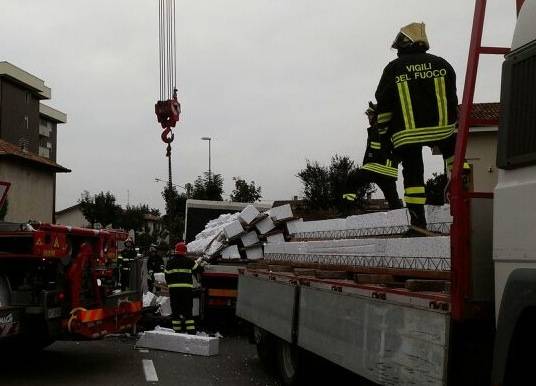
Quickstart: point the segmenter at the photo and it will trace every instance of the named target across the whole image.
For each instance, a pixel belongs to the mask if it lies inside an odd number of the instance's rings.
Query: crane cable
[[[177,80],[176,59],[176,45],[175,8],[175,0],[159,0],[159,56],[160,78],[160,100],[168,100],[173,98],[175,93]]]

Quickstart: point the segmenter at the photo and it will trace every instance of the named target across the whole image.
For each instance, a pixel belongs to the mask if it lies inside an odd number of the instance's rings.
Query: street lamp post
[[[209,161],[208,166],[209,182],[211,179],[211,139],[213,138],[209,137],[203,137],[200,139],[207,141],[208,141],[208,163]]]

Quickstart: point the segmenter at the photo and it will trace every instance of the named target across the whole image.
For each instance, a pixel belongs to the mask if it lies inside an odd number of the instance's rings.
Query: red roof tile
[[[20,159],[33,163],[52,171],[57,172],[71,172],[71,170],[64,167],[60,165],[55,162],[27,151],[23,150],[19,147],[10,143],[0,139],[0,157],[8,157]]]

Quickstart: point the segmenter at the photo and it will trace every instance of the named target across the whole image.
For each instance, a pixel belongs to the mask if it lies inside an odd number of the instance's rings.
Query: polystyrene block
[[[217,355],[219,352],[219,338],[215,337],[183,334],[164,330],[157,330],[144,332],[138,340],[136,346],[138,347],[191,354],[193,355],[210,356]]]
[[[270,215],[274,221],[282,221],[293,218],[293,213],[290,204],[280,206],[271,208],[270,211]]]
[[[257,229],[260,233],[261,235],[265,234],[269,232],[275,228],[275,225],[271,217],[267,217],[262,220],[255,224],[255,225]]]
[[[251,231],[246,234],[244,234],[240,237],[243,245],[244,247],[248,247],[253,245],[259,242],[259,239],[256,232],[255,231]]]
[[[260,259],[264,257],[263,250],[262,246],[254,246],[256,247],[251,247],[246,249],[246,255],[249,260],[256,260]]]
[[[222,258],[225,259],[233,259],[240,258],[240,255],[239,250],[237,245],[231,245],[227,247],[222,251]]]
[[[266,239],[268,243],[284,243],[285,241],[285,239],[283,233],[276,233],[274,234],[269,236],[268,235]]]
[[[225,236],[228,240],[235,238],[240,235],[244,232],[244,230],[240,221],[236,220],[235,220],[224,227],[223,231]]]
[[[252,223],[260,214],[260,212],[252,205],[248,205],[240,212],[239,217],[240,220],[243,224],[248,225]]]

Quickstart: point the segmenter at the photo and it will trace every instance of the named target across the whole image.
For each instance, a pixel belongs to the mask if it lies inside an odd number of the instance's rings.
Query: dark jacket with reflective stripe
[[[137,255],[136,251],[133,249],[124,249],[118,257],[118,262],[120,269],[125,270],[130,270],[132,262],[134,261]]]
[[[375,95],[378,103],[378,126],[388,128],[394,148],[404,145],[415,143],[428,143],[446,138],[454,133],[454,127],[457,117],[456,75],[451,65],[443,58],[423,52],[401,53],[398,58],[389,63],[385,68]]]
[[[362,168],[370,171],[391,177],[397,178],[398,172],[398,163],[392,158],[392,146],[387,135],[380,133],[377,127],[369,127],[367,130],[368,135],[367,140],[367,145],[363,161]]]
[[[192,275],[197,269],[195,262],[189,258],[182,256],[173,255],[168,261],[166,267],[165,272],[165,276],[166,282],[169,288],[192,288],[193,278],[192,280]]]

